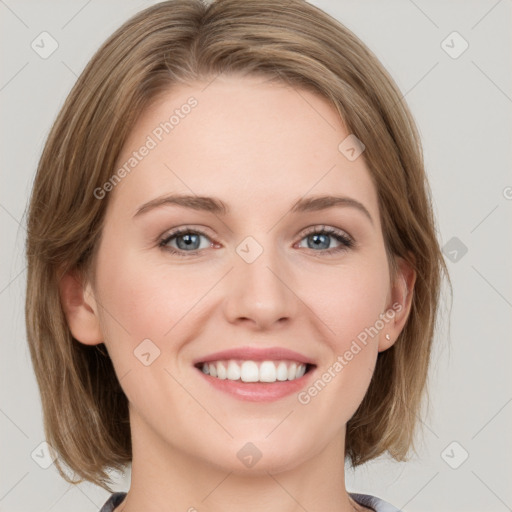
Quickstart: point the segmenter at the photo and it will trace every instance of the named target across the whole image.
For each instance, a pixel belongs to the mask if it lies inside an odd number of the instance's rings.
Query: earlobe
[[[96,345],[104,341],[100,326],[97,310],[97,305],[89,283],[84,283],[82,279],[77,272],[69,271],[64,274],[59,283],[59,289],[61,302],[68,325],[73,336],[76,340],[84,344],[91,345]]]
[[[406,322],[411,310],[416,273],[411,263],[402,258],[397,258],[397,272],[391,290],[391,299],[388,305],[385,313],[389,321],[385,326],[379,340],[379,344],[378,348],[379,352],[385,351],[395,343]]]

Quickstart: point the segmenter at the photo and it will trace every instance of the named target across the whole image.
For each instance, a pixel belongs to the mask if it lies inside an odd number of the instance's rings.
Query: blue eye
[[[183,255],[184,252],[191,254],[195,254],[200,248],[200,237],[204,237],[208,238],[204,233],[186,228],[180,228],[171,233],[162,240],[159,245],[174,254]],[[176,241],[177,248],[169,245],[172,241]],[[210,247],[211,243],[206,245],[206,247]]]
[[[177,229],[169,234],[159,242],[159,246],[172,254],[180,256],[197,255],[201,250],[212,246],[213,244],[208,236],[204,233],[200,231],[185,227]],[[322,254],[330,254],[342,252],[351,248],[356,244],[350,236],[343,232],[333,228],[323,226],[317,227],[303,235],[301,240],[307,240],[307,248],[315,252]],[[210,241],[201,247],[201,236]],[[333,238],[339,245],[335,247],[331,247],[331,242]]]
[[[320,228],[315,228],[304,236],[302,240],[307,240],[307,248],[313,249],[317,252],[331,254],[347,250],[353,247],[354,243],[353,239],[343,232],[336,229],[324,226]],[[330,240],[335,239],[340,245],[336,247],[330,247]],[[317,251],[318,248],[323,249],[322,251]]]

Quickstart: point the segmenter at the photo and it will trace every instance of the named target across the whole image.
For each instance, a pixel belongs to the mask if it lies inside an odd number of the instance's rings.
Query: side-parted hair
[[[65,272],[72,270],[84,278],[91,273],[109,198],[98,199],[95,191],[114,175],[118,158],[132,127],[148,105],[177,84],[212,80],[221,73],[265,76],[298,88],[305,88],[327,99],[338,112],[346,128],[365,144],[364,158],[377,191],[384,239],[393,276],[398,256],[408,261],[417,273],[411,312],[399,337],[392,347],[379,354],[373,378],[363,401],[347,425],[345,454],[354,467],[387,452],[397,460],[405,460],[412,443],[425,388],[440,296],[442,272],[448,275],[438,242],[419,134],[399,88],[371,51],[352,32],[318,8],[301,0],[220,0],[210,3],[193,0],[171,0],[149,7],[128,20],[96,52],[73,87],[50,132],[37,169],[28,211],[26,315],[26,328],[31,357],[41,395],[46,439],[59,456],[55,463],[63,479],[74,484],[86,479],[110,491],[110,469],[123,471],[132,459],[128,403],[104,346],[88,346],[77,341],[69,331],[59,294],[59,281]],[[71,479],[60,464],[65,463],[80,479]]]

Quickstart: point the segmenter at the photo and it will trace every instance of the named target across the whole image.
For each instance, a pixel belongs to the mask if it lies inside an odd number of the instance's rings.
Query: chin
[[[293,469],[312,456],[316,450],[314,446],[304,446],[304,440],[311,439],[311,436],[302,435],[302,442],[293,443],[293,436],[288,436],[284,429],[280,436],[274,432],[266,439],[267,431],[263,434],[261,430],[253,436],[250,433],[246,436],[237,437],[226,442],[217,444],[215,451],[207,454],[207,459],[214,465],[227,472],[232,472],[239,475],[263,475],[283,472]],[[319,452],[321,447],[317,447]]]

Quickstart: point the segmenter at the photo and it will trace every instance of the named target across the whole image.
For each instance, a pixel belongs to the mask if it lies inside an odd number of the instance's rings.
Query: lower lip
[[[314,371],[314,367],[300,378],[289,381],[278,381],[271,383],[261,383],[263,382],[248,383],[241,381],[236,381],[225,379],[219,379],[206,374],[199,369],[197,369],[206,381],[212,386],[241,400],[259,402],[269,402],[278,400],[294,393],[298,393],[305,385]]]

